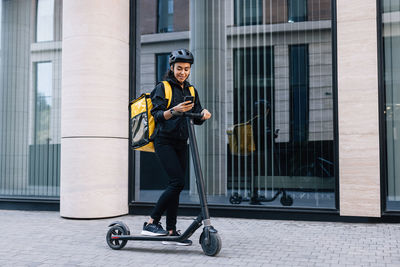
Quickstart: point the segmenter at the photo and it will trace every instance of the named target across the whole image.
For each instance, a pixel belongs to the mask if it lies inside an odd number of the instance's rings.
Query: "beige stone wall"
[[[63,17],[62,91],[61,160],[60,212],[62,217],[83,218],[96,218],[116,216],[128,213],[128,120],[129,76],[129,0],[102,1],[92,0],[64,0]]]
[[[337,36],[338,58],[338,108],[339,130],[339,154],[340,186],[339,190],[340,200],[340,215],[345,216],[363,216],[380,217],[381,213],[380,206],[380,179],[378,101],[377,29],[376,14],[376,0],[337,0]]]

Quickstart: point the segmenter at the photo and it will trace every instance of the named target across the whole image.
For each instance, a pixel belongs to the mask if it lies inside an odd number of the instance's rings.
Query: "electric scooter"
[[[195,136],[193,119],[196,118],[201,119],[203,115],[196,113],[189,113],[187,112],[182,114],[186,118],[188,125],[190,151],[191,149],[194,166],[197,188],[200,200],[201,212],[197,217],[181,236],[146,236],[138,235],[140,236],[130,235],[130,231],[127,225],[120,221],[115,221],[109,225],[110,228],[106,235],[106,240],[111,249],[117,250],[121,249],[126,245],[128,240],[153,241],[171,241],[180,242],[186,240],[199,228],[204,224],[203,231],[200,236],[199,242],[204,253],[209,256],[214,256],[218,254],[221,249],[222,242],[218,232],[211,224],[207,201],[204,188],[204,181],[201,168],[196,138]]]
[[[237,192],[233,193],[230,198],[229,200],[231,204],[239,204],[243,201],[248,201],[252,205],[259,205],[263,203],[261,202],[272,202],[276,200],[281,193],[282,195],[280,201],[283,206],[291,206],[293,203],[293,198],[288,194],[287,193],[285,188],[278,188],[278,189],[272,197],[268,198],[259,195],[258,192],[258,188],[254,186],[253,181],[252,184],[253,189],[252,187],[251,197],[243,197]],[[280,159],[278,155],[274,152],[274,162],[277,162],[278,172],[279,176],[281,172],[280,167],[280,162],[279,164]],[[274,139],[276,139],[277,138],[279,133],[279,129],[276,129],[274,133]],[[276,148],[276,144],[274,141],[273,145],[275,149],[275,151],[280,151]]]

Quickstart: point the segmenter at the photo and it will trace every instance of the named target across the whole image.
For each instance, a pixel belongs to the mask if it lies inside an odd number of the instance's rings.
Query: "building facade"
[[[381,218],[397,214],[400,210],[397,137],[398,90],[399,52],[398,37],[400,6],[396,1],[384,0],[353,1],[331,0],[205,0],[125,0],[115,1],[3,0],[0,5],[1,22],[0,65],[1,102],[0,131],[0,203],[25,202],[59,203],[61,216],[73,218],[100,218],[147,211],[157,200],[168,180],[155,154],[129,150],[128,103],[142,93],[151,91],[168,70],[168,54],[174,49],[187,48],[193,52],[195,59],[189,80],[198,91],[202,105],[213,113],[212,119],[196,130],[209,205],[216,213],[260,217],[278,214],[328,214],[333,217]],[[183,210],[195,207],[198,202],[193,168],[190,164],[180,202]]]

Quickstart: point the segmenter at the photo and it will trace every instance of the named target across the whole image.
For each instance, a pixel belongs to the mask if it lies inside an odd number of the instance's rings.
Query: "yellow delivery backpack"
[[[228,128],[226,132],[228,136],[228,142],[230,151],[232,155],[249,155],[256,150],[252,125],[251,120],[244,123],[236,124]]]
[[[153,135],[155,128],[155,122],[154,118],[150,113],[153,106],[151,100],[150,93],[144,93],[136,99],[130,102],[129,106],[130,114],[130,129],[131,133],[130,144],[131,148],[141,151],[150,152],[154,152]],[[167,109],[168,109],[171,103],[172,95],[172,89],[170,84],[166,81],[162,81],[164,85],[165,98],[168,100]],[[192,96],[195,96],[195,92],[192,86],[189,89]]]

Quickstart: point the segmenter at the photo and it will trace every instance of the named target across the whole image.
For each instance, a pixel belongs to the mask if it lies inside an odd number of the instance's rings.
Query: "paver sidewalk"
[[[125,222],[133,233],[139,233],[146,217],[129,215],[116,218],[96,220],[70,220],[61,218],[58,212],[18,211],[0,210],[0,228],[2,233],[0,240],[0,266],[247,266],[400,266],[400,224],[363,224],[320,222],[288,221],[221,218],[212,218],[212,223],[222,237],[222,249],[218,257],[209,257],[204,255],[198,241],[201,232],[200,228],[192,237],[193,245],[189,247],[166,246],[158,242],[145,242],[129,241],[125,248],[119,251],[111,250],[106,243],[105,237],[110,221],[121,220]],[[185,229],[193,219],[189,217],[179,217],[178,222],[178,229]]]

